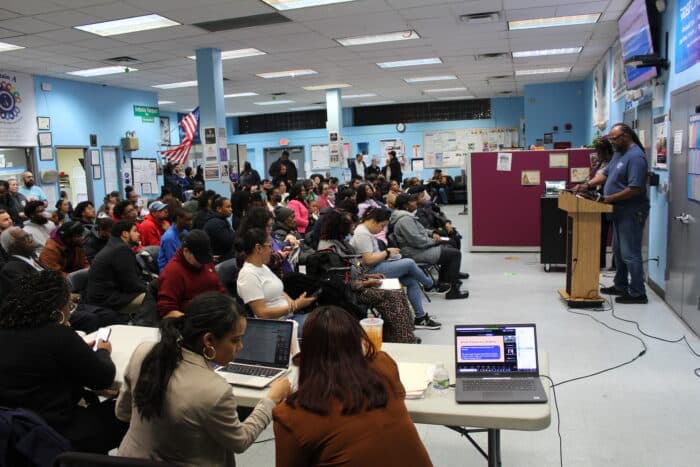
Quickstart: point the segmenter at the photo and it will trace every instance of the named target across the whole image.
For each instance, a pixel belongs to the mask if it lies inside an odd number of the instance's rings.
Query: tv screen
[[[618,21],[618,27],[622,48],[623,60],[626,60],[633,56],[654,54],[654,51],[646,3],[646,0],[633,0],[627,9]],[[633,89],[637,87],[645,81],[657,76],[657,72],[656,67],[645,67],[641,68],[625,67],[625,75],[628,89]]]

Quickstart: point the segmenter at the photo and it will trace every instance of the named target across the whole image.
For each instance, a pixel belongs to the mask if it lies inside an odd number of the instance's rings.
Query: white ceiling
[[[190,24],[200,22],[277,12],[259,0],[1,0],[0,5],[0,41],[27,47],[21,50],[0,53],[0,69],[37,74],[157,92],[160,100],[176,101],[161,110],[189,110],[197,105],[197,88],[157,90],[152,85],[197,79],[195,62],[187,58],[199,48],[212,47],[228,50],[254,47],[266,51],[267,55],[224,61],[225,93],[255,91],[261,96],[226,99],[226,112],[279,112],[324,101],[324,91],[303,91],[302,86],[343,82],[352,84],[343,94],[376,93],[378,97],[359,99],[363,102],[392,100],[398,102],[432,101],[447,94],[423,95],[424,88],[467,87],[468,92],[455,92],[489,98],[523,94],[524,84],[581,80],[587,76],[618,35],[616,22],[630,0],[359,0],[333,5],[281,12],[294,22],[211,33]],[[179,22],[181,26],[114,36],[107,38],[76,30],[72,26],[147,14],[156,13]],[[517,31],[508,31],[506,21],[589,13],[603,13],[597,24]],[[409,30],[417,31],[421,39],[342,48],[334,39],[351,36]],[[64,73],[114,64],[104,59],[126,55],[137,59],[134,73],[78,79]],[[583,46],[581,54],[519,59],[476,59],[476,54]],[[443,64],[386,70],[376,66],[377,62],[434,57],[442,57]],[[263,79],[257,73],[312,67],[319,74],[295,78]],[[514,77],[516,69],[572,65],[571,73]],[[500,12],[499,22],[471,25],[459,21],[459,15],[493,11]],[[455,74],[459,80],[414,84],[404,83],[403,77]],[[253,102],[270,100],[275,92],[286,92],[284,98],[296,101],[292,104],[259,107]],[[494,75],[508,75],[508,78],[489,80]],[[345,105],[358,105],[358,100],[348,100]]]

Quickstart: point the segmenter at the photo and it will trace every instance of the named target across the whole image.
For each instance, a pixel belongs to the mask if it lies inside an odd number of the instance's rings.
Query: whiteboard
[[[497,151],[504,148],[510,148],[518,143],[518,128],[512,128],[478,128],[432,131],[424,132],[424,164],[426,168],[463,167],[466,154],[474,152]]]
[[[311,145],[311,167],[313,170],[324,169],[330,169],[330,153],[328,144],[319,144],[317,145]]]
[[[139,195],[155,194],[159,194],[159,186],[157,176],[157,161],[154,159],[142,159],[132,158],[132,174],[133,186]]]

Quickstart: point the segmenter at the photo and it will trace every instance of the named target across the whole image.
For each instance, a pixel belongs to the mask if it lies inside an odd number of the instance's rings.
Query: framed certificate
[[[41,147],[52,146],[52,134],[51,132],[47,132],[45,133],[38,133],[38,145]]]
[[[42,130],[46,131],[50,130],[50,117],[43,117],[39,116],[41,117],[37,117],[37,124],[38,130]]]
[[[46,147],[40,147],[40,160],[43,161],[49,161],[53,160],[53,149],[50,145]]]

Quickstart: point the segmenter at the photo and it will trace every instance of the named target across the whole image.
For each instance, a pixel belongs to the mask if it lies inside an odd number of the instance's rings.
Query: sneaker
[[[469,292],[467,291],[462,291],[458,289],[453,289],[445,295],[445,300],[465,299],[469,297]]]
[[[438,283],[433,285],[433,286],[429,288],[425,288],[425,292],[432,294],[438,294],[445,293],[449,291],[451,287],[450,284],[446,283]]]
[[[469,279],[470,276],[469,273],[464,273],[460,272],[458,276],[460,280],[461,279]]]
[[[637,297],[626,294],[623,294],[625,295],[620,296],[615,299],[615,302],[621,304],[647,304],[648,300],[646,295],[636,296]]]
[[[621,290],[614,286],[609,286],[611,287],[603,287],[600,289],[600,293],[608,295],[625,295],[625,291]]]
[[[441,323],[435,322],[427,314],[420,318],[416,318],[414,322],[414,328],[416,329],[439,330],[441,327]]]

